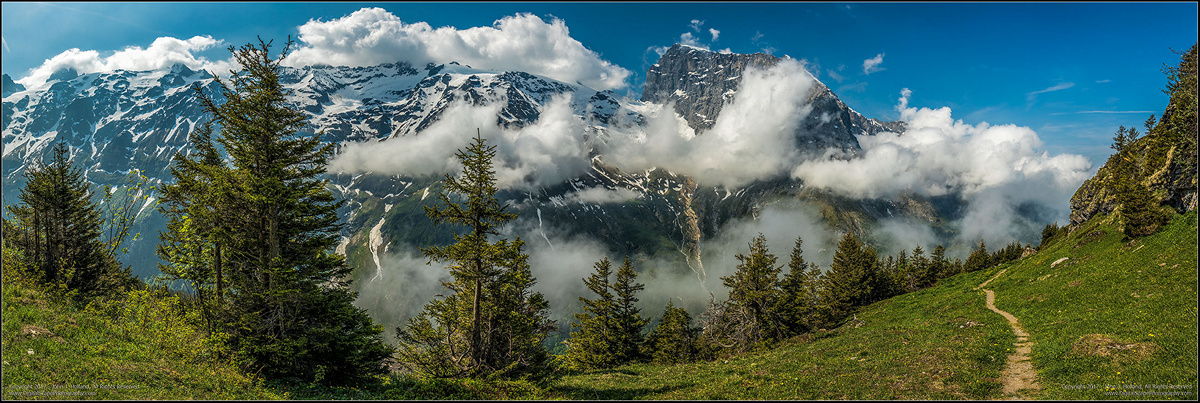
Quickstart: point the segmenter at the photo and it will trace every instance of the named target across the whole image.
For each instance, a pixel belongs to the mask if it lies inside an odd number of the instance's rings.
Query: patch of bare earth
[[[1019,321],[1014,315],[998,309],[995,305],[995,294],[992,290],[984,289],[986,307],[991,310],[1005,317],[1017,338],[1017,342],[1013,346],[1012,353],[1007,358],[1006,366],[1001,373],[1000,380],[1002,384],[1002,392],[1008,399],[1028,399],[1025,393],[1039,391],[1041,387],[1030,358],[1032,343],[1029,339],[1029,334],[1024,331]],[[977,291],[1004,273],[1008,269],[1003,269],[992,278],[976,287]]]
[[[1102,334],[1089,334],[1080,337],[1072,346],[1071,353],[1080,356],[1090,356],[1109,357],[1120,359],[1144,360],[1154,353],[1158,347],[1155,343],[1125,343]]]

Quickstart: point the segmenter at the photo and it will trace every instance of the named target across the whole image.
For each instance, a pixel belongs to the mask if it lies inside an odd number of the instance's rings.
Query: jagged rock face
[[[1182,214],[1196,209],[1196,153],[1194,145],[1189,147],[1185,144],[1161,144],[1166,140],[1158,130],[1151,135],[1142,138],[1131,145],[1140,168],[1141,185],[1146,186],[1159,197],[1159,202],[1163,205],[1168,206]],[[1110,160],[1100,168],[1095,176],[1086,180],[1074,194],[1070,201],[1070,226],[1075,227],[1098,215],[1111,214],[1117,209],[1116,195],[1104,184],[1111,177],[1113,170],[1112,165],[1114,161]]]
[[[656,64],[649,69],[641,100],[645,102],[665,103],[671,101],[675,102],[675,110],[698,134],[712,127],[724,105],[733,100],[741,81],[743,73],[748,67],[769,68],[780,62],[781,58],[761,53],[749,54],[719,53],[684,45],[676,44],[665,52]],[[886,122],[866,118],[846,105],[825,85],[817,81],[807,99],[813,109],[797,128],[796,137],[798,149],[812,153],[819,153],[832,146],[854,154],[861,149],[855,135],[874,135],[881,132],[903,132],[903,122]]]
[[[25,90],[24,86],[18,83],[14,82],[9,75],[3,73],[2,78],[2,87],[3,97],[6,97],[11,94],[17,92]]]

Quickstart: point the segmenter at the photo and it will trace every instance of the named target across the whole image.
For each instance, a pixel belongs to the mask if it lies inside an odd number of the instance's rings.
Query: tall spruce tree
[[[163,187],[158,209],[167,219],[167,231],[160,232],[156,252],[163,262],[158,265],[163,277],[170,281],[183,281],[195,292],[197,305],[212,331],[223,331],[222,316],[226,300],[224,260],[221,253],[222,246],[228,244],[226,232],[222,230],[223,221],[220,196],[224,193],[215,190],[228,186],[229,170],[212,141],[212,121],[205,121],[188,137],[194,151],[190,153],[177,152],[169,169],[176,181]]]
[[[616,359],[622,363],[634,361],[640,359],[640,347],[644,340],[642,334],[647,322],[640,314],[640,309],[635,305],[638,300],[636,294],[645,288],[644,284],[636,283],[637,273],[633,267],[630,259],[627,255],[616,273],[616,278],[611,287],[614,297],[615,308],[613,316],[617,336],[614,344]]]
[[[812,293],[814,284],[817,280],[811,276],[810,264],[804,260],[802,247],[803,239],[798,237],[791,253],[788,265],[789,271],[779,282],[780,296],[775,299],[774,309],[783,321],[789,335],[795,335],[802,334],[811,330],[811,318],[816,304],[815,297]],[[816,270],[816,265],[812,264],[811,269]]]
[[[617,355],[618,331],[615,315],[617,303],[610,281],[612,273],[611,263],[606,257],[594,264],[594,272],[582,281],[591,293],[595,294],[595,298],[579,297],[584,312],[574,314],[576,322],[572,323],[573,330],[567,342],[568,346],[567,359],[574,366],[587,369],[606,368],[620,364]]]
[[[991,266],[991,256],[987,250],[985,241],[981,239],[976,249],[972,251],[963,265],[963,271],[968,272],[972,272],[985,269]]]
[[[734,257],[740,262],[732,276],[721,277],[723,285],[729,288],[729,300],[734,306],[745,310],[759,331],[758,337],[750,343],[755,343],[761,340],[779,339],[786,332],[774,309],[774,302],[779,296],[778,275],[782,268],[776,265],[777,257],[769,252],[764,235],[760,233],[749,245],[750,249],[749,254],[738,254]]]
[[[323,174],[335,145],[322,143],[319,133],[304,136],[305,115],[286,102],[289,91],[280,83],[281,63],[292,46],[290,39],[277,59],[270,56],[270,42],[228,48],[242,69],[233,73],[230,81],[215,79],[225,100],[219,103],[195,86],[196,94],[219,130],[214,140],[207,124],[192,139],[197,150],[195,157],[181,156],[173,169],[177,182],[164,188],[164,212],[169,218],[168,233],[161,236],[160,253],[167,261],[167,274],[192,281],[201,288],[214,285],[210,298],[220,302],[219,329],[228,332],[230,346],[244,369],[275,379],[292,378],[329,384],[347,384],[386,372],[384,362],[393,350],[382,342],[382,328],[373,324],[364,310],[352,306],[355,295],[349,288],[351,270],[342,255],[333,253],[341,227],[336,210],[342,205],[316,176]]]
[[[925,286],[931,286],[936,283],[939,279],[951,276],[950,269],[950,263],[945,256],[945,247],[940,244],[933,249],[931,255],[929,271],[931,280]]]
[[[137,283],[130,270],[117,261],[110,248],[100,239],[102,220],[98,206],[93,202],[89,184],[84,177],[81,169],[71,164],[67,145],[59,141],[51,149],[50,162],[33,164],[25,171],[26,185],[19,193],[20,204],[8,207],[14,220],[5,227],[13,231],[4,235],[26,260],[26,265],[37,283],[59,286],[83,299],[112,294]]]
[[[1139,157],[1135,151],[1134,142],[1138,139],[1137,129],[1126,129],[1121,125],[1114,135],[1112,147],[1115,151],[1109,161],[1113,169],[1107,179],[1107,188],[1114,194],[1122,220],[1124,233],[1130,237],[1139,237],[1152,234],[1168,220],[1167,215],[1160,211],[1157,199],[1142,180],[1142,169],[1139,165]]]
[[[826,302],[830,316],[830,320],[838,321],[851,314],[854,308],[868,304],[874,301],[877,292],[876,287],[878,280],[877,260],[873,249],[863,244],[856,235],[848,232],[839,243],[829,270],[826,274]]]
[[[460,177],[446,176],[437,208],[426,207],[426,213],[435,224],[459,224],[468,227],[468,234],[455,236],[452,245],[422,248],[423,254],[432,261],[447,262],[453,281],[442,283],[450,293],[428,303],[421,313],[396,330],[403,364],[413,371],[432,377],[474,377],[498,374],[506,376],[526,373],[537,374],[544,370],[546,352],[542,343],[554,324],[548,317],[548,306],[541,294],[530,291],[534,281],[527,264],[528,256],[520,251],[524,243],[518,238],[514,243],[502,238],[494,242],[488,240],[500,226],[516,218],[496,197],[495,172],[491,169],[496,146],[488,146],[477,130],[477,135],[467,148],[455,154],[464,167]],[[451,199],[453,194],[461,203]]]

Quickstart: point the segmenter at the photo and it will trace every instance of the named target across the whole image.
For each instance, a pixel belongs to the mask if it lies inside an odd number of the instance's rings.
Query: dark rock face
[[[9,75],[3,73],[2,78],[2,89],[3,97],[6,97],[16,92],[25,90],[24,86],[20,84],[15,82]]]
[[[762,53],[748,54],[719,53],[677,44],[665,52],[657,63],[649,69],[641,101],[658,103],[675,102],[675,111],[683,117],[698,134],[712,127],[723,106],[732,100],[738,89],[745,69],[750,67],[769,68],[780,62],[780,58]],[[903,122],[886,122],[866,118],[849,108],[825,85],[817,81],[808,97],[813,109],[797,128],[796,139],[799,150],[817,154],[831,147],[855,154],[860,150],[856,135],[874,135],[880,132],[903,132]]]

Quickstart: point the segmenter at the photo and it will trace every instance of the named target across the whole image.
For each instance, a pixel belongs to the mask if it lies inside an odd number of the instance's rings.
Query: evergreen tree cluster
[[[644,285],[635,282],[637,274],[627,256],[611,283],[612,272],[611,264],[606,257],[594,265],[595,272],[583,280],[588,289],[597,296],[593,300],[579,296],[584,312],[575,314],[576,322],[572,323],[573,331],[569,339],[564,342],[569,346],[565,357],[570,364],[578,368],[589,369],[609,368],[626,363],[641,360],[643,352],[643,330],[647,322],[640,316],[640,309],[634,305],[638,300],[635,293],[644,289]]]
[[[118,261],[117,249],[127,233],[129,220],[114,223],[106,221],[80,168],[70,162],[68,146],[60,142],[53,146],[48,163],[33,164],[23,173],[28,182],[19,195],[20,204],[9,206],[7,211],[12,218],[5,218],[3,225],[5,247],[10,248],[22,258],[22,273],[31,283],[44,285],[81,300],[112,296],[140,283],[131,275],[131,270]],[[109,231],[109,240],[101,240],[107,223],[108,228],[121,227]],[[111,202],[110,192],[104,195],[104,202]]]

